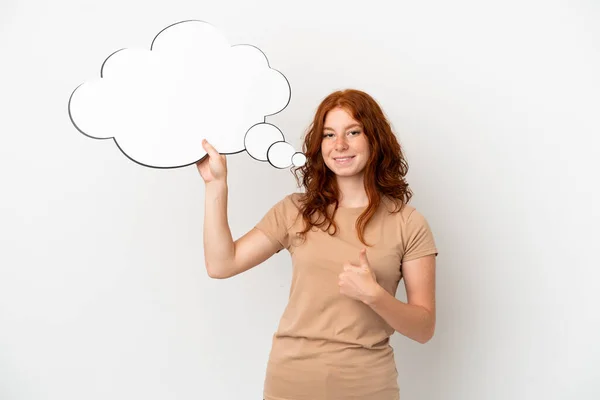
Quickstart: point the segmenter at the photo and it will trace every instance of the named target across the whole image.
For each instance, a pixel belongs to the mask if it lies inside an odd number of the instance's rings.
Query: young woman
[[[300,171],[305,192],[288,195],[272,207],[253,229],[233,242],[227,218],[227,160],[208,143],[202,144],[209,155],[196,165],[206,184],[204,247],[207,272],[211,277],[221,279],[234,276],[259,264],[284,248],[291,253],[293,272],[289,301],[273,339],[264,385],[264,400],[395,400],[399,399],[396,364],[389,338],[395,331],[423,344],[433,336],[435,327],[435,260],[438,253],[431,230],[424,216],[408,203],[412,194],[404,178],[408,169],[402,150],[382,110],[372,97],[362,91],[346,90],[332,93],[322,101],[305,138],[303,151],[307,158],[306,164],[294,170],[297,179]],[[408,302],[395,299],[396,288],[403,277]]]

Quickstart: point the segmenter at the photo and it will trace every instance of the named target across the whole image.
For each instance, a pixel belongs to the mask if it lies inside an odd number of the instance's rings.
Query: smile
[[[345,164],[350,162],[355,156],[351,156],[347,157],[342,157],[334,158],[334,159],[337,164]]]

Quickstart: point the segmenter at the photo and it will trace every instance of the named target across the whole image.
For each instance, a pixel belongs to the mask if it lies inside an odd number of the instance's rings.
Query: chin
[[[331,171],[334,172],[336,176],[341,177],[353,177],[363,175],[364,170],[335,170],[335,169]]]
[[[359,177],[363,175],[360,173],[337,173],[336,176],[342,178],[344,178]]]

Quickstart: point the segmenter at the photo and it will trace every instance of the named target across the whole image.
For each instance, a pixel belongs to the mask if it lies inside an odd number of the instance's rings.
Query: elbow
[[[435,322],[432,321],[427,328],[423,330],[422,334],[417,338],[415,340],[420,343],[424,344],[428,342],[433,338],[435,331]]]
[[[228,278],[228,276],[222,273],[219,269],[215,269],[211,267],[208,263],[205,263],[206,270],[209,277],[213,279],[224,279]]]
[[[421,344],[425,344],[431,340],[435,334],[432,332],[418,338],[417,341],[418,342]]]
[[[209,270],[207,270],[208,276],[213,279],[224,279],[224,277],[223,276]]]

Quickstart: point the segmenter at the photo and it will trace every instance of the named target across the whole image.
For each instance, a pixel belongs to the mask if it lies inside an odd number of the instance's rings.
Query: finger
[[[211,157],[216,157],[220,156],[220,155],[212,145],[205,139],[203,139],[202,143],[204,148]]]
[[[365,267],[369,267],[369,262],[366,253],[366,248],[364,248],[360,251],[359,256],[359,258],[361,266]]]
[[[212,155],[211,153],[214,151],[214,147],[205,139],[203,139],[202,142],[203,147],[207,152],[208,153]]]

